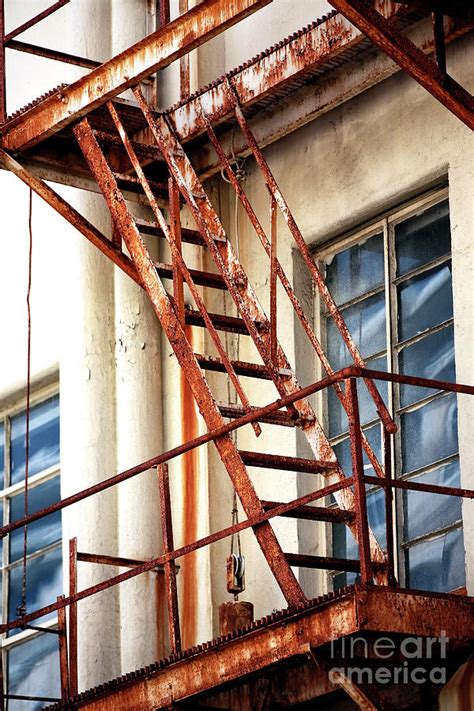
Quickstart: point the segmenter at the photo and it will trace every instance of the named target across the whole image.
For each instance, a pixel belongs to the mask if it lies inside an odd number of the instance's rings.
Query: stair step
[[[356,559],[350,559],[327,557],[311,555],[288,553],[284,554],[290,566],[297,567],[301,567],[315,569],[334,570],[346,572],[352,572],[356,573],[360,572],[360,561]],[[374,570],[381,570],[386,566],[382,563],[371,562]]]
[[[243,335],[249,335],[245,322],[240,318],[221,314],[209,313],[212,322],[216,329],[229,332],[237,333]],[[187,308],[185,314],[185,320],[187,324],[207,328],[203,318],[199,312],[193,309]],[[257,329],[261,329],[261,323],[257,322],[254,322]]]
[[[133,192],[144,192],[140,181],[137,176],[116,172],[112,172],[120,188],[126,190]],[[151,180],[147,180],[155,196],[161,198],[167,198],[168,192],[167,184],[158,182]]]
[[[332,469],[336,469],[338,465],[335,462],[321,461],[263,453],[240,450],[240,454],[245,464],[250,466],[311,473],[320,473]]]
[[[342,510],[338,508],[331,508],[307,505],[303,505],[281,514],[284,517],[296,518],[300,519],[333,523],[349,523],[355,519],[355,512],[351,511]],[[268,511],[282,504],[279,502],[267,501],[261,500],[263,508]]]
[[[231,362],[235,371],[238,375],[268,380],[273,380],[266,366],[258,364],[236,360]],[[200,354],[196,354],[196,358],[203,369],[218,372],[227,372],[223,363],[218,357],[206,356]],[[281,376],[291,375],[291,371],[284,369],[278,369]]]
[[[223,278],[221,275],[215,273],[189,269],[189,271],[195,283],[195,284],[218,289],[227,290],[227,287]],[[160,277],[164,279],[173,279],[173,265],[159,262],[155,262],[155,267]]]
[[[283,411],[276,411],[268,415],[259,418],[258,422],[281,426],[292,427],[296,426],[295,422],[291,420],[287,412]],[[236,419],[241,417],[246,414],[246,410],[240,405],[233,405],[218,403],[218,406],[221,414],[224,418],[231,419]],[[251,410],[256,410],[260,408],[252,407]]]
[[[136,225],[141,233],[145,234],[149,234],[163,238],[164,238],[163,232],[157,222],[147,220],[139,218],[135,218]],[[181,227],[181,238],[183,242],[203,246],[204,242],[199,232],[199,231]]]

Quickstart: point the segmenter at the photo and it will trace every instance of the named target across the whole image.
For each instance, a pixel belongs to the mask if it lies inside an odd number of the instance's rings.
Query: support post
[[[271,233],[270,275],[270,318],[271,340],[271,357],[274,368],[278,368],[277,355],[278,352],[277,347],[277,204],[274,196],[270,192],[270,211]]]
[[[6,118],[6,87],[5,64],[5,0],[0,0],[0,123],[4,122]]]
[[[69,609],[69,690],[72,697],[78,695],[78,659],[77,655],[78,651],[77,630],[77,603],[71,603]],[[69,598],[77,593],[77,537],[69,540]]]
[[[67,632],[66,611],[65,607],[59,607],[58,612],[59,642],[60,683],[61,689],[61,699],[63,702],[67,702],[69,697],[69,684],[68,661],[67,638]],[[66,596],[62,595],[57,597],[58,603],[64,600]]]
[[[438,12],[433,12],[432,15],[434,42],[434,49],[435,47],[434,55],[436,63],[440,72],[446,76],[447,72],[446,55],[445,33],[444,28],[444,17],[442,13]]]
[[[346,396],[349,403],[349,411],[348,415],[352,466],[352,473],[354,481],[355,507],[360,564],[360,571],[362,586],[373,582],[373,573],[370,552],[369,532],[363,469],[363,459],[361,439],[361,431],[357,391],[357,382],[355,378],[346,379]]]
[[[387,564],[387,579],[389,585],[397,585],[395,573],[395,546],[394,542],[395,538],[393,507],[393,489],[388,486],[385,489],[385,506],[386,528],[386,542]],[[382,425],[383,449],[385,478],[389,483],[392,478],[392,445],[391,436]]]
[[[177,252],[182,256],[181,224],[180,217],[180,196],[178,187],[174,178],[170,177],[168,182],[169,196],[170,237],[174,244]],[[183,277],[176,258],[174,249],[171,249],[171,253],[173,270],[173,294],[178,315],[181,324],[183,327],[185,323],[184,302]]]
[[[177,593],[176,570],[175,561],[171,560],[164,564],[166,590],[167,594],[168,621],[169,637],[172,654],[179,654],[181,651],[181,642],[178,601]],[[163,546],[163,553],[168,553],[174,549],[169,481],[168,463],[164,463],[157,467],[160,501],[160,510],[162,534]]]

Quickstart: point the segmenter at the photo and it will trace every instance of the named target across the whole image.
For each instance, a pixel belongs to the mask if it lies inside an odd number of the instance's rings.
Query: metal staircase
[[[300,385],[276,335],[276,278],[280,279],[327,373],[333,372],[293,290],[276,256],[276,220],[272,219],[272,239],[267,238],[219,144],[216,135],[203,112],[202,119],[229,179],[245,208],[272,263],[271,298],[271,316],[267,317],[209,199],[182,146],[164,117],[156,114],[147,103],[140,89],[134,88],[135,96],[169,171],[169,224],[165,218],[115,106],[109,101],[108,109],[156,220],[154,228],[166,238],[172,254],[172,265],[153,263],[139,231],[147,226],[133,218],[96,136],[86,117],[75,126],[74,132],[81,150],[106,201],[117,233],[125,245],[191,389],[200,412],[209,430],[220,428],[225,419],[250,412],[252,407],[238,376],[271,380],[281,397],[299,392]],[[215,444],[247,516],[260,516],[277,502],[261,502],[255,491],[247,467],[261,467],[322,474],[328,484],[342,481],[345,477],[332,448],[309,402],[303,398],[271,416],[271,424],[299,426],[314,456],[312,460],[278,456],[271,453],[239,451],[230,434],[217,438]],[[270,194],[272,217],[279,207],[356,364],[364,364],[313,260],[284,199],[250,131],[230,84],[227,89],[233,96],[236,117],[261,170]],[[308,556],[291,556],[283,552],[268,520],[252,529],[289,606],[305,602],[305,596],[290,565],[327,568],[328,562]],[[291,516],[324,521],[337,519],[347,524],[378,570],[383,568],[385,556],[370,529],[366,543],[360,540],[366,511],[355,506],[353,489],[346,488],[335,493],[339,512],[325,508],[293,510]],[[262,360],[261,364],[231,360],[217,331],[230,331],[251,337]],[[206,370],[226,372],[236,391],[242,406],[217,403],[205,377]],[[228,291],[237,309],[238,317],[209,313],[197,285]],[[207,250],[218,270],[218,274],[188,269],[180,245],[190,239]],[[219,354],[217,358],[195,353],[184,328],[185,324],[206,328]],[[188,205],[199,234],[182,231],[180,223],[180,194]],[[393,424],[374,383],[368,379],[367,384],[382,419],[389,428]],[[362,443],[378,475],[383,477],[383,470],[365,438]],[[350,396],[336,384],[337,393],[349,416],[353,415]],[[196,309],[185,308],[183,297],[184,282],[191,293]],[[354,570],[354,561],[337,560],[337,569]],[[173,279],[173,295],[168,292],[162,281]],[[253,423],[256,436],[260,434],[260,425]]]

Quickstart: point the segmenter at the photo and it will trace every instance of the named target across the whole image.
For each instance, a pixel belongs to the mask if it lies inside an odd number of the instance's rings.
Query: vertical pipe
[[[168,623],[170,644],[172,653],[178,655],[181,651],[181,642],[176,577],[176,571],[175,560],[167,562],[164,566],[166,590],[167,590]],[[160,507],[163,547],[164,553],[168,553],[174,549],[169,481],[168,465],[165,463],[157,467],[160,499]]]
[[[58,625],[60,634],[59,637],[59,652],[60,674],[61,698],[62,702],[67,702],[69,697],[68,663],[67,640],[67,634],[66,611],[65,607],[58,608]],[[65,599],[64,595],[57,597],[57,603]]]
[[[370,546],[368,520],[363,471],[363,460],[361,436],[362,435],[360,423],[357,390],[357,382],[355,378],[350,378],[346,383],[346,396],[349,403],[349,413],[348,417],[349,423],[350,442],[352,465],[352,474],[354,478],[354,488],[356,512],[356,519],[360,564],[360,572],[362,585],[367,585],[373,581],[373,575],[370,552]]]
[[[6,118],[6,87],[5,64],[5,46],[4,42],[5,30],[5,0],[0,0],[0,75],[0,123],[4,122]]]
[[[278,368],[277,357],[277,265],[277,204],[274,196],[270,192],[270,211],[271,233],[270,271],[270,323],[271,345],[271,358],[274,368]]]
[[[395,535],[394,528],[393,503],[393,489],[390,487],[385,487],[385,506],[386,528],[387,576],[389,585],[397,585],[395,573],[394,542]],[[389,481],[392,479],[392,447],[391,436],[382,424],[384,465],[385,478]]]
[[[78,659],[77,655],[78,651],[77,644],[77,603],[72,603],[69,608],[69,690],[72,697],[78,694]],[[72,538],[69,542],[69,596],[74,595],[77,591],[77,538]]]
[[[174,243],[180,255],[182,255],[181,226],[180,217],[180,196],[178,187],[176,182],[171,176],[168,181],[169,201],[170,225],[170,236]],[[184,303],[183,277],[177,261],[171,249],[173,272],[173,294],[178,313],[178,317],[183,327],[185,322]]]
[[[445,76],[447,72],[446,57],[446,50],[444,26],[444,15],[440,12],[433,12],[432,17],[434,40],[434,54],[436,63],[440,72]]]

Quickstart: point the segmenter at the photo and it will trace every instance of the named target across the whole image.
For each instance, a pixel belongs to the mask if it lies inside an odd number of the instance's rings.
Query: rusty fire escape
[[[462,651],[472,633],[472,601],[468,598],[399,589],[394,562],[393,495],[395,488],[474,498],[474,491],[395,480],[391,476],[392,441],[396,426],[379,393],[378,383],[384,380],[473,395],[473,387],[367,370],[248,122],[254,105],[290,81],[316,72],[324,62],[371,40],[470,128],[474,128],[474,98],[447,74],[445,43],[473,29],[474,15],[467,2],[419,0],[402,3],[330,0],[337,11],[191,97],[164,114],[155,110],[140,82],[272,0],[206,0],[170,23],[166,3],[162,2],[162,28],[104,64],[57,53],[53,58],[92,68],[91,72],[73,84],[62,87],[12,117],[6,117],[4,72],[2,86],[1,163],[30,187],[145,290],[187,380],[208,433],[1,529],[1,536],[156,466],[160,491],[163,555],[147,562],[96,556],[94,561],[126,566],[128,570],[92,588],[77,591],[76,564],[89,558],[71,545],[71,575],[69,596],[2,626],[2,632],[30,624],[52,610],[59,613],[62,701],[55,708],[111,708],[107,700],[113,697],[113,708],[163,708],[251,676],[277,663],[309,665],[315,696],[329,690],[322,648],[332,640],[362,630],[431,635],[442,618],[449,636]],[[238,633],[186,652],[181,647],[175,564],[180,556],[251,527],[273,575],[288,604],[289,609]],[[149,570],[163,565],[168,595],[170,659],[78,696],[77,677],[77,602]],[[246,520],[179,549],[174,549],[167,461],[213,440],[245,512]],[[264,312],[200,178],[190,159],[187,143],[197,136],[208,136],[222,170],[249,218],[270,264],[270,314]],[[277,215],[279,211],[353,360],[353,367],[334,372],[289,279],[278,260]],[[78,157],[75,177],[95,182],[105,199],[115,229],[110,241],[66,202],[28,166],[45,164],[47,152],[57,158],[75,149]],[[277,515],[348,525],[359,546],[358,560],[284,553],[270,522]],[[327,377],[302,388],[277,336],[277,284],[283,287]],[[312,453],[310,460],[239,450],[231,433],[250,422],[258,438],[261,422],[300,428]],[[238,126],[247,155],[254,157],[269,195],[270,230],[268,236],[242,187],[221,138],[222,126]],[[348,416],[353,475],[346,477],[309,401],[309,395],[333,387]],[[260,500],[248,472],[252,466],[322,475],[323,487],[288,503]],[[306,567],[359,573],[357,585],[309,602],[291,568]],[[376,406],[383,433],[383,462],[379,462],[360,426],[356,380],[363,380]],[[368,524],[365,484],[381,485],[385,493],[386,550],[382,550]],[[228,331],[251,337],[262,363],[232,360],[219,333]],[[260,378],[274,383],[280,398],[262,408],[253,407],[240,378]],[[206,371],[226,373],[241,402],[240,406],[217,403],[206,379]],[[410,22],[433,12],[433,43],[423,51],[403,33]],[[200,286],[227,291],[236,307],[237,317],[208,312]],[[389,704],[340,676],[338,683],[361,708],[390,708]],[[183,242],[201,246],[216,266],[212,273],[187,267]],[[141,236],[147,232],[167,241],[172,264],[154,263]],[[189,326],[205,327],[219,357],[197,354],[188,336]],[[141,192],[155,216],[151,223],[133,217],[123,192]],[[40,54],[53,53],[15,40],[25,26],[3,37],[2,70],[6,48]],[[180,211],[185,202],[195,223],[195,229],[181,228]],[[246,84],[246,73],[257,69],[260,74],[259,92]],[[137,104],[116,99],[125,89],[132,89]],[[333,494],[338,507],[310,506]],[[364,476],[363,452],[376,472],[374,477]],[[195,308],[184,305],[184,284],[188,286]],[[118,172],[111,154],[128,168]],[[245,646],[252,645],[253,658],[244,655]],[[69,0],[53,4],[52,12]],[[280,72],[268,71],[279,63]],[[172,293],[163,282],[172,282]]]

